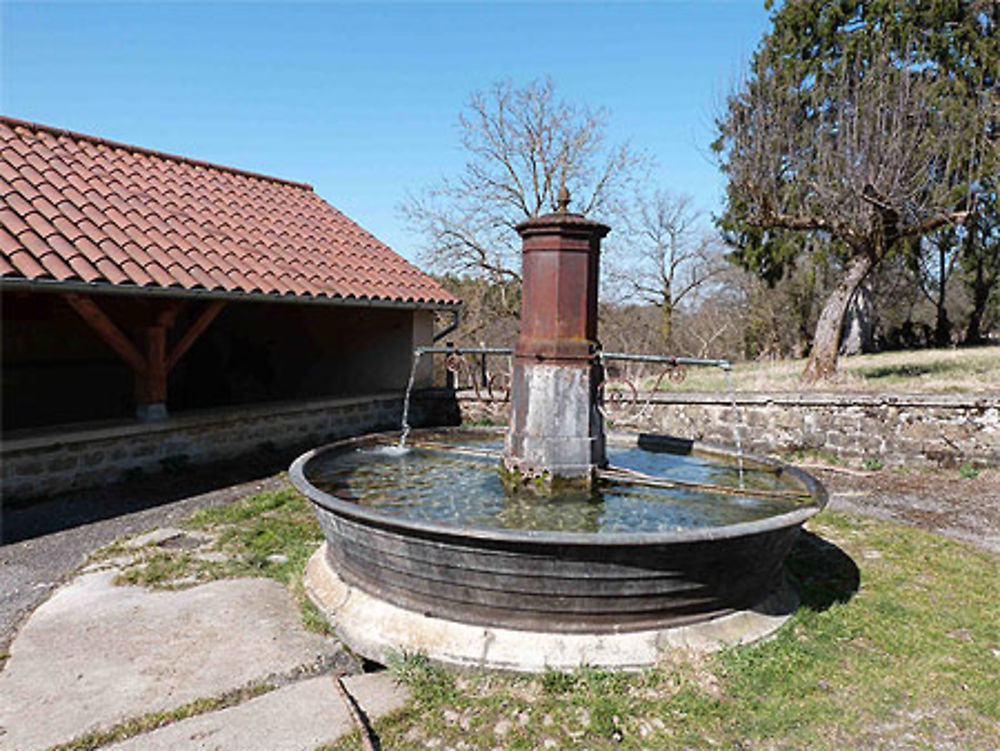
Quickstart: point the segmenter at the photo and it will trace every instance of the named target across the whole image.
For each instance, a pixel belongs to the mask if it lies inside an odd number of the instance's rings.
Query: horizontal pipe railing
[[[676,365],[718,367],[729,371],[732,367],[731,361],[724,359],[716,359],[675,356],[637,354],[613,352],[599,352],[598,356],[603,360],[618,360]],[[433,354],[459,354],[512,355],[514,350],[508,347],[460,347],[438,346],[421,346],[414,349],[414,355]]]
[[[414,355],[433,354],[478,354],[509,355],[513,354],[513,348],[493,347],[460,347],[438,346],[422,346],[414,349]]]
[[[601,352],[600,357],[606,360],[616,360],[658,363],[674,365],[701,366],[713,366],[728,370],[732,368],[731,361],[723,359],[716,359],[637,354],[610,352]]]

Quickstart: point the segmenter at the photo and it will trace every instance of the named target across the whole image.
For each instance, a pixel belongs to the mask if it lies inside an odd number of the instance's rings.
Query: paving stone
[[[237,706],[191,718],[108,747],[109,751],[310,751],[323,744],[331,743],[356,728],[330,676],[321,676],[290,685]],[[409,697],[409,692],[385,672],[345,678],[346,688],[371,720],[404,706]]]
[[[178,592],[113,586],[114,570],[85,574],[65,586],[33,614],[11,646],[9,662],[0,677],[0,747],[6,751],[33,751],[64,742],[90,731],[106,729],[126,719],[175,708],[199,698],[212,697],[319,660],[332,659],[343,650],[337,641],[304,631],[296,605],[284,586],[268,579],[221,580]]]
[[[149,545],[159,545],[170,540],[183,536],[185,534],[182,530],[168,527],[163,527],[140,535],[125,543],[126,547],[131,548],[140,548]]]

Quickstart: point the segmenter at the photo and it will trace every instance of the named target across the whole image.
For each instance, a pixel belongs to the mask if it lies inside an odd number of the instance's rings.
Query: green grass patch
[[[959,473],[962,478],[968,480],[974,480],[978,478],[979,474],[979,469],[971,464],[965,463],[959,469]]]
[[[302,578],[306,563],[323,540],[322,532],[309,503],[289,486],[280,489],[253,494],[228,505],[199,509],[181,524],[185,530],[211,542],[194,550],[157,545],[130,549],[127,541],[118,541],[96,553],[90,560],[97,561],[129,555],[133,561],[124,566],[117,579],[118,583],[168,589],[184,588],[218,579],[248,577],[265,577],[274,579],[289,587],[301,606],[303,623],[307,629],[324,634],[332,633],[329,624],[305,595]]]
[[[791,463],[817,463],[838,466],[846,466],[847,461],[836,454],[831,452],[813,449],[798,448],[784,453],[781,458],[786,462]]]
[[[552,671],[534,677],[447,673],[418,656],[403,657],[393,669],[414,691],[412,706],[375,724],[384,748],[549,749],[730,749],[956,748],[995,751],[1000,721],[1000,559],[968,545],[876,519],[854,517],[828,511],[810,523],[789,557],[789,571],[799,590],[803,605],[771,641],[707,656],[674,653],[654,668],[635,674],[616,674],[585,668],[567,673]],[[332,747],[338,751],[360,748],[355,736]]]

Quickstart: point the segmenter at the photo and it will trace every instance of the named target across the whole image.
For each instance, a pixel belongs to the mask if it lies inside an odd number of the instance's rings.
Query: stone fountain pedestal
[[[606,465],[603,417],[599,408],[599,391],[604,372],[598,358],[597,319],[600,243],[611,228],[567,211],[568,193],[562,191],[558,212],[527,220],[516,227],[523,240],[521,327],[513,365],[510,421],[503,461],[505,483],[512,492],[526,490],[539,493],[562,492],[576,485],[586,490],[594,481],[594,469]]]

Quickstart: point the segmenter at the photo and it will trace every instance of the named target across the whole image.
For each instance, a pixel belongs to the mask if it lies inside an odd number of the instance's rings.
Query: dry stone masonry
[[[605,407],[613,429],[633,429],[670,434],[712,443],[732,444],[734,419],[739,427],[744,447],[750,452],[780,454],[793,451],[820,452],[852,461],[877,460],[888,466],[916,463],[951,467],[965,463],[983,466],[1000,466],[1000,394],[959,395],[736,393],[736,416],[727,393],[657,393],[643,410],[646,394],[638,404],[609,404]],[[502,402],[479,400],[467,393],[458,397],[465,421],[490,419],[502,423],[507,405]]]

